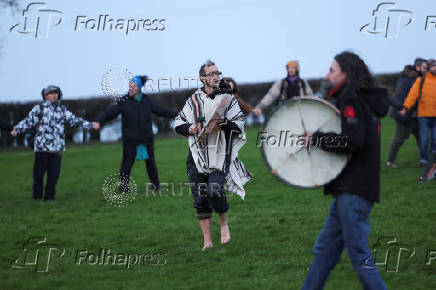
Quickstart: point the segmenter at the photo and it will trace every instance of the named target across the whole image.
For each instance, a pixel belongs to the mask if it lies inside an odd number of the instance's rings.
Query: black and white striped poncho
[[[240,149],[246,142],[246,138],[244,130],[244,115],[241,110],[235,97],[227,94],[217,94],[213,100],[204,92],[199,89],[187,100],[182,110],[175,119],[175,128],[184,124],[198,124],[200,128],[210,120],[217,107],[223,99],[230,97],[231,100],[224,112],[224,117],[228,120],[233,122],[238,126],[242,133],[232,136],[230,165],[227,172],[226,183],[228,191],[238,194],[244,200],[245,192],[243,185],[251,179],[252,175],[244,166],[237,156]],[[188,137],[189,147],[196,166],[199,173],[209,173],[215,170],[224,171],[225,162],[226,144],[225,133],[217,125],[207,136],[204,143],[198,142],[198,135],[191,135]],[[200,117],[204,117],[204,122],[198,122]]]

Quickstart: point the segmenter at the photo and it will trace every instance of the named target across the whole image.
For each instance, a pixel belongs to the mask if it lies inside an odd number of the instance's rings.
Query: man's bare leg
[[[229,228],[228,227],[226,213],[222,213],[221,215],[220,213],[220,218],[221,236],[221,244],[225,244],[229,242],[231,237],[230,236]]]
[[[210,227],[211,229],[211,218],[208,219],[200,220],[199,221],[200,227],[202,231],[204,240],[204,245],[202,249],[202,251],[204,251],[209,248],[213,247],[211,236]]]

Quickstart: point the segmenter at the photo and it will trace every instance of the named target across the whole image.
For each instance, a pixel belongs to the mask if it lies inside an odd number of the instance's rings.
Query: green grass
[[[215,247],[206,253],[201,252],[202,238],[188,188],[182,187],[181,197],[171,196],[145,197],[145,184],[148,180],[143,162],[135,162],[132,175],[138,185],[138,195],[134,203],[122,208],[113,207],[103,199],[101,189],[105,177],[116,172],[120,167],[122,149],[120,144],[83,146],[70,146],[63,155],[61,176],[57,188],[56,201],[48,204],[31,200],[33,151],[12,151],[0,153],[1,169],[1,189],[0,198],[1,218],[0,289],[300,289],[312,260],[312,247],[328,213],[331,198],[323,196],[320,190],[297,190],[281,184],[268,171],[255,144],[258,129],[249,129],[248,142],[240,153],[240,158],[255,177],[246,186],[247,198],[243,201],[237,196],[230,196],[229,223],[232,239],[228,245],[219,245],[219,219],[214,215],[212,228]],[[398,237],[396,241],[416,250],[413,257],[400,263],[399,272],[386,272],[381,266],[380,271],[389,289],[436,289],[436,261],[425,266],[426,250],[436,250],[435,204],[436,182],[417,185],[416,179],[422,171],[418,168],[418,149],[411,138],[402,148],[398,157],[400,169],[382,168],[381,202],[373,207],[370,220],[371,224],[370,247],[379,237],[388,236]],[[182,138],[158,139],[154,142],[161,183],[187,183],[186,170],[187,141]],[[63,258],[52,258],[48,273],[38,273],[34,269],[11,269],[11,262],[23,255],[23,245],[29,237],[47,236],[47,242],[65,250]],[[158,266],[133,265],[128,269],[121,265],[75,265],[76,252],[81,249],[96,254],[101,248],[123,254],[162,254],[167,264]],[[344,253],[340,262],[330,276],[325,289],[359,289],[359,280]],[[384,162],[394,128],[393,120],[387,119],[383,121],[382,158]],[[176,187],[175,192],[180,195],[180,189]]]

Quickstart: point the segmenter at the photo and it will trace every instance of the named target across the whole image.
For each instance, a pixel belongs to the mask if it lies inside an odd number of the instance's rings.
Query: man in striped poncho
[[[196,215],[199,220],[204,240],[203,251],[213,246],[210,233],[211,221],[213,210],[220,215],[221,237],[221,243],[225,244],[231,240],[227,222],[226,213],[229,208],[224,186],[225,183],[229,192],[233,192],[244,198],[245,192],[243,185],[251,178],[251,174],[247,171],[242,163],[238,158],[238,151],[246,142],[244,130],[244,115],[241,111],[236,98],[231,94],[231,89],[220,87],[220,77],[221,73],[213,62],[209,60],[201,66],[199,74],[204,87],[196,91],[187,101],[182,110],[176,118],[175,123],[175,131],[179,134],[188,137],[189,147],[189,152],[187,160],[187,171],[196,210]]]

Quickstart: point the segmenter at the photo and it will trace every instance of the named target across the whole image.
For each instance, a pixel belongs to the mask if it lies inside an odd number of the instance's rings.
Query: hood
[[[63,95],[61,90],[58,86],[50,85],[49,86],[41,90],[42,99],[45,100],[45,95],[51,93],[51,92],[55,92],[58,93],[58,101],[60,101]]]
[[[414,79],[418,77],[419,74],[418,73],[413,66],[410,65],[406,65],[404,68],[404,69],[400,75],[400,77],[414,78]]]
[[[363,88],[359,90],[359,93],[378,118],[385,117],[388,112],[389,108],[389,106],[387,90],[382,88]]]

